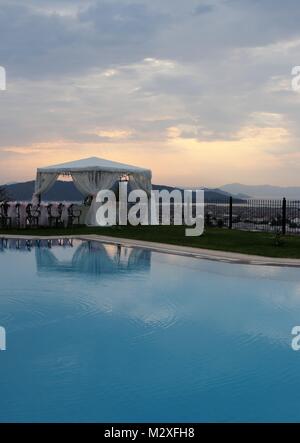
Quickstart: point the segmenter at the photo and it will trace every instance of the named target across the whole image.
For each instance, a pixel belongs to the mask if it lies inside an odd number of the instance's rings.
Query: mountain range
[[[220,187],[220,189],[228,193],[236,195],[237,198],[247,199],[248,198],[274,199],[280,199],[284,197],[291,200],[300,200],[300,187],[285,187],[266,185],[246,185],[238,183],[234,183],[232,184],[228,184]]]
[[[82,194],[77,190],[72,181],[62,181],[58,180],[50,190],[43,195],[43,201],[79,201],[83,200]],[[26,181],[28,182],[16,183],[12,183],[3,185],[7,191],[10,200],[21,201],[30,201],[34,191],[34,181]],[[224,190],[216,189],[211,189],[205,188],[205,201],[210,202],[214,201],[223,202],[227,201],[231,194]],[[177,189],[181,190],[183,193],[183,188],[177,188],[168,186],[152,184],[152,189],[157,190],[166,189],[170,191]],[[233,195],[233,201],[237,203],[243,201],[240,197]]]

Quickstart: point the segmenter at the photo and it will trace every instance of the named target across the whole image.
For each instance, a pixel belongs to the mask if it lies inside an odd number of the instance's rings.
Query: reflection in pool
[[[108,422],[163,421],[167,422],[230,421],[300,421],[300,354],[291,350],[291,328],[300,323],[300,277],[298,269],[220,263],[94,242],[68,241],[40,242],[36,244],[14,240],[0,244],[0,325],[7,329],[7,350],[0,353],[0,421],[97,421]]]
[[[84,242],[78,245],[69,259],[65,260],[59,258],[59,252],[57,256],[52,248],[43,248],[39,247],[35,248],[37,268],[38,272],[61,272],[84,273],[99,276],[102,274],[107,274],[125,271],[129,272],[145,270],[149,270],[150,266],[151,250],[127,248],[117,245],[108,245],[92,241],[90,242]]]

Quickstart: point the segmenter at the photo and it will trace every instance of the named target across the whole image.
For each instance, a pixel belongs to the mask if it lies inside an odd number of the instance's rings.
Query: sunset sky
[[[228,183],[300,185],[300,93],[293,90],[291,84],[293,67],[300,64],[300,15],[299,0],[115,0],[98,1],[80,0],[0,0],[0,63],[7,71],[7,91],[0,91],[0,184],[34,179],[36,167],[93,156],[151,168],[154,183],[193,186],[218,186]]]

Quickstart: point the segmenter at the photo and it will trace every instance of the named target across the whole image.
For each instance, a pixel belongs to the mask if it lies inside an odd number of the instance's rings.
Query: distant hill
[[[82,194],[77,190],[72,181],[61,181],[57,180],[54,185],[47,193],[43,195],[43,200],[48,201],[54,201],[58,200],[65,201],[81,201],[83,198]],[[30,201],[32,197],[34,190],[34,181],[27,181],[29,182],[17,183],[9,184],[5,186],[11,200]]]
[[[42,196],[44,201],[79,201],[83,200],[82,194],[77,190],[72,181],[60,181],[58,180],[50,190]],[[30,201],[32,197],[34,189],[34,181],[27,181],[29,182],[15,183],[4,185],[9,195],[10,200],[23,201]],[[226,202],[231,194],[223,190],[217,189],[211,189],[205,188],[205,201],[209,202],[213,201]],[[180,189],[183,193],[183,189],[171,187],[170,186],[158,185],[153,184],[153,189],[156,190],[166,189],[170,191],[176,189]],[[234,202],[241,202],[241,199],[234,196]]]
[[[206,203],[207,202],[212,202],[217,201],[221,203],[223,202],[227,202],[231,194],[219,189],[214,189],[204,188],[205,194],[204,194]],[[152,186],[153,190],[157,190],[166,189],[170,191],[175,190],[173,189],[178,189],[182,192],[185,191],[181,188],[177,188],[163,185],[157,185],[153,184]],[[233,202],[238,203],[242,202],[243,200],[234,196],[233,197]],[[196,188],[191,188],[191,190],[194,190],[198,188]]]
[[[222,185],[220,189],[230,193],[232,193],[243,198],[247,198],[247,196],[251,196],[253,198],[280,199],[284,197],[293,200],[300,200],[300,187],[285,187],[266,185],[245,185],[237,183]]]

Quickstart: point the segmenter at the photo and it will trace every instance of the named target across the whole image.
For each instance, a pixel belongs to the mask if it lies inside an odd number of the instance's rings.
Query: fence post
[[[233,207],[232,209],[233,200],[232,196],[230,196],[229,201],[229,229],[232,229],[232,223]]]
[[[286,198],[283,198],[282,205],[282,235],[285,235],[286,233]]]

